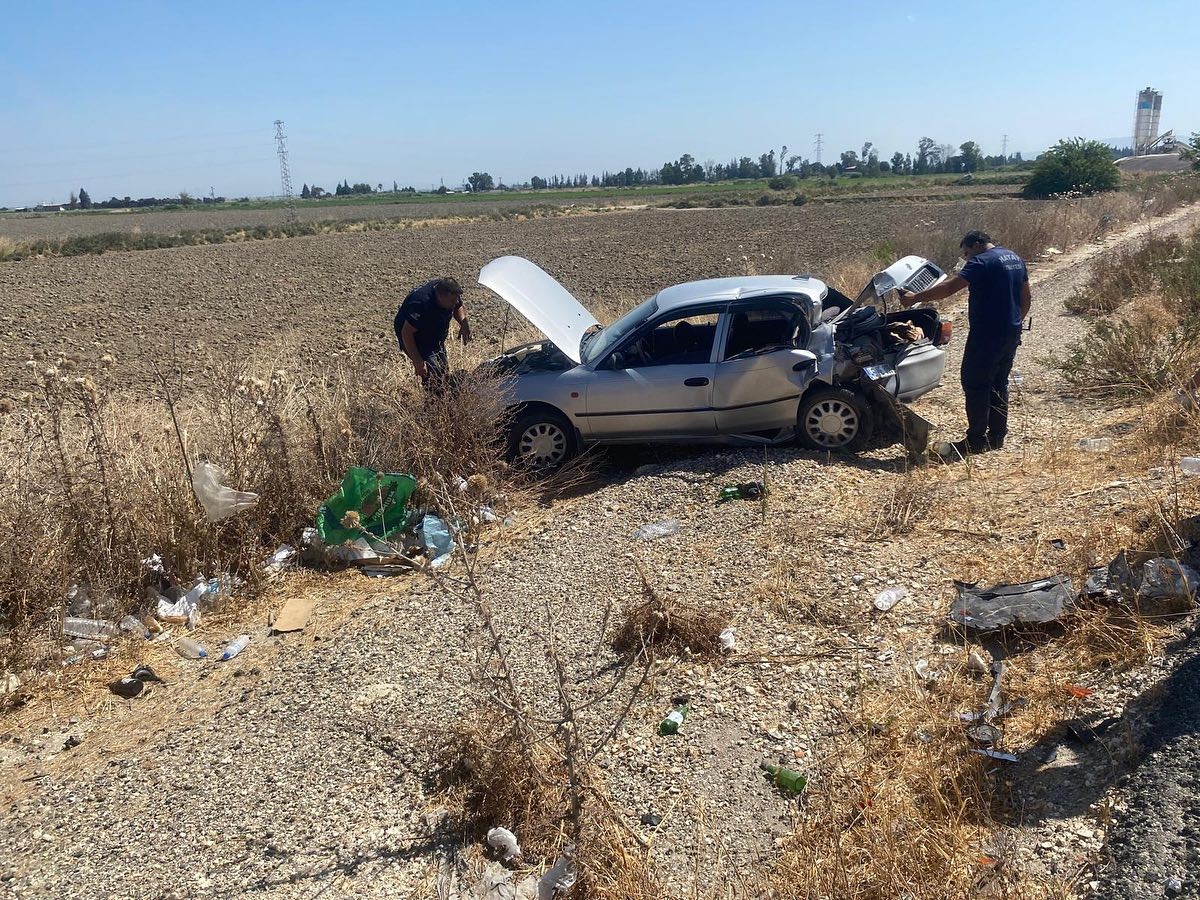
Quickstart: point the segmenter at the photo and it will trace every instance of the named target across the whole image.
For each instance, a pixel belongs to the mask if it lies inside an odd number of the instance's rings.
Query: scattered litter
[[[988,713],[987,722],[998,718],[1001,705],[1002,683],[1005,667],[1003,660],[997,660],[992,663],[993,683],[988,696],[987,707]]]
[[[21,685],[21,679],[14,673],[7,673],[2,677],[0,677],[0,695],[15,693]]]
[[[663,820],[663,816],[650,812],[646,812],[640,818],[641,824],[647,827],[656,828]]]
[[[965,730],[967,737],[979,744],[992,745],[998,743],[1001,739],[1002,735],[998,728],[986,723],[980,723],[969,726]]]
[[[885,589],[878,594],[873,601],[875,609],[881,612],[885,612],[889,610],[908,594],[905,587],[901,586],[892,586]]]
[[[118,635],[118,626],[110,621],[84,618],[72,616],[66,616],[63,621],[62,630],[63,635],[67,637],[99,641],[111,640]]]
[[[1196,570],[1173,559],[1155,558],[1146,562],[1142,569],[1142,580],[1137,592],[1140,599],[1167,599],[1190,600],[1195,597],[1197,590],[1200,585],[1200,574]]]
[[[424,514],[418,529],[418,533],[422,547],[432,556],[431,565],[436,568],[441,566],[448,562],[454,550],[454,543],[450,527],[445,521],[436,515]]]
[[[769,777],[776,786],[789,795],[797,796],[803,792],[807,783],[806,777],[800,773],[782,766],[772,764],[762,761],[759,766]]]
[[[1062,255],[1063,251],[1059,249],[1053,247],[1049,247],[1044,250],[1044,255],[1051,256]]]
[[[736,500],[760,500],[767,493],[764,483],[760,481],[753,481],[723,488],[720,493],[717,502],[721,503]]]
[[[382,564],[371,564],[360,566],[359,571],[366,576],[375,578],[384,577],[392,577],[411,573],[413,570],[413,566],[407,563],[398,564],[388,563]]]
[[[1064,551],[1067,549],[1066,541],[1060,538],[1050,539],[1049,545],[1053,550]]]
[[[722,651],[729,652],[735,648],[736,642],[735,630],[731,627],[723,630],[719,635],[719,640]]]
[[[315,598],[307,596],[289,598],[284,604],[272,625],[272,631],[276,633],[286,633],[304,630],[315,604]]]
[[[299,554],[296,548],[289,544],[283,544],[266,560],[263,566],[264,573],[269,577],[276,576],[285,570],[296,566]]]
[[[143,622],[131,615],[127,615],[122,618],[118,624],[120,630],[124,632],[145,638],[149,638],[149,633]]]
[[[659,723],[658,730],[660,735],[667,736],[677,734],[688,714],[690,709],[690,698],[675,698],[675,708]]]
[[[521,857],[522,853],[514,833],[506,828],[502,827],[494,827],[486,833],[486,841],[489,846],[500,852],[503,860],[507,862]]]
[[[149,665],[139,665],[128,675],[109,683],[108,687],[111,692],[125,699],[132,699],[138,696],[143,692],[146,682],[164,683]]]
[[[1084,452],[1101,453],[1110,451],[1112,447],[1112,438],[1096,438],[1082,439],[1076,442],[1076,448]]]
[[[338,493],[329,498],[318,510],[316,524],[318,535],[325,544],[331,547],[354,541],[369,535],[385,540],[393,534],[402,530],[407,523],[406,506],[418,483],[412,476],[398,473],[379,473],[367,467],[351,467],[344,476]]]
[[[988,672],[990,668],[988,663],[979,652],[973,650],[968,653],[967,666],[968,670],[980,674],[984,674]]]
[[[965,712],[959,714],[959,719],[964,722],[993,721],[1003,718],[1014,710],[1022,709],[1029,705],[1028,698],[1019,698],[1001,705],[993,712],[990,708],[981,711]]]
[[[106,658],[109,652],[107,647],[100,647],[90,651],[89,655],[92,660],[100,660]]]
[[[1066,692],[1076,699],[1083,699],[1092,695],[1093,691],[1088,688],[1072,684],[1067,684],[1065,687]]]
[[[466,492],[469,486],[466,478],[460,475],[455,475],[451,481],[451,486],[460,492]]]
[[[1182,457],[1179,462],[1182,474],[1189,477],[1196,476],[1200,476],[1200,457]]]
[[[924,658],[919,658],[913,664],[913,671],[923,680],[934,680],[935,674],[931,671],[929,661]]]
[[[227,473],[218,467],[206,462],[201,462],[194,468],[192,485],[196,495],[204,509],[208,519],[213,522],[220,521],[256,504],[259,498],[257,494],[233,489],[222,483],[228,479]]]
[[[989,588],[980,588],[973,584],[955,582],[958,595],[949,613],[949,621],[965,627],[982,631],[994,630],[1011,624],[1040,624],[1055,621],[1072,607],[1075,595],[1071,580],[1065,576],[1056,576],[1042,580],[1018,584],[999,584]]]
[[[632,533],[633,539],[646,540],[652,540],[676,534],[680,529],[680,522],[675,519],[670,519],[642,526]]]
[[[542,877],[538,883],[538,900],[553,900],[557,892],[569,890],[576,882],[576,873],[573,859],[569,852],[565,852],[559,856],[554,864]]]
[[[69,751],[82,744],[82,738],[75,735],[69,735],[63,745],[63,751]]]
[[[1004,752],[989,748],[985,749],[975,748],[971,748],[970,752],[985,756],[990,758],[1014,763],[1019,761],[1017,756],[1010,753]]]
[[[193,639],[185,637],[180,637],[175,644],[175,649],[181,656],[191,659],[202,659],[207,658],[208,653],[205,647]]]
[[[246,634],[241,634],[226,646],[219,658],[219,661],[228,661],[240,654],[250,642],[250,637]]]

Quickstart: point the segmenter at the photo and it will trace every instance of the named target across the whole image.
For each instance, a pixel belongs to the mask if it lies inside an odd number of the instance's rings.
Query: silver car
[[[695,281],[663,289],[609,325],[603,326],[551,276],[526,259],[509,255],[490,262],[480,272],[479,281],[509,303],[549,339],[511,348],[488,364],[509,378],[509,456],[533,468],[555,468],[590,444],[630,442],[744,442],[774,444],[796,439],[814,450],[858,450],[870,439],[877,419],[906,419],[901,402],[918,398],[941,384],[950,329],[932,308],[886,313],[886,297],[899,288],[922,290],[946,277],[936,265],[918,257],[906,257],[876,275],[854,301],[810,275],[734,277]]]

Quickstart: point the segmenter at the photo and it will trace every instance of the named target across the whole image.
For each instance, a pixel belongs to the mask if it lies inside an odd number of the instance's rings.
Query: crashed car
[[[519,345],[486,364],[508,378],[509,457],[535,469],[555,468],[591,444],[647,442],[725,442],[773,444],[794,440],[819,451],[854,451],[871,439],[877,420],[906,420],[905,404],[933,390],[941,384],[951,327],[931,308],[887,311],[886,298],[898,289],[924,290],[946,277],[933,262],[909,255],[877,274],[854,301],[810,275],[729,277],[689,282],[659,291],[608,326],[603,326],[556,280],[529,260],[507,255],[485,265],[478,281],[506,301],[549,339]]]

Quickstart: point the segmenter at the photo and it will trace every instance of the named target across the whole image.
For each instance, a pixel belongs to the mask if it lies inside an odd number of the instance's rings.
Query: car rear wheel
[[[867,442],[873,432],[874,422],[870,407],[861,395],[843,388],[828,388],[810,392],[802,399],[798,412],[797,435],[802,444],[814,450],[839,452],[860,450]]]
[[[534,409],[526,411],[517,416],[509,431],[508,455],[512,461],[529,469],[545,471],[556,469],[576,454],[575,434],[564,416],[549,410]]]

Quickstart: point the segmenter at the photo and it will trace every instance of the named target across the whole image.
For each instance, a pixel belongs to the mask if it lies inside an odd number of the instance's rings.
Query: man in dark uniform
[[[458,337],[465,344],[472,340],[466,309],[462,301],[462,288],[454,278],[438,278],[425,283],[408,294],[396,314],[394,327],[401,349],[411,361],[416,373],[427,387],[442,384],[450,372],[445,346],[451,318],[459,323]]]
[[[1026,263],[1016,254],[993,243],[989,235],[981,231],[970,231],[959,244],[966,262],[960,272],[927,290],[916,293],[901,292],[901,302],[906,308],[918,302],[938,301],[969,287],[968,309],[969,331],[961,367],[968,425],[965,439],[951,444],[953,452],[959,456],[1002,448],[1007,433],[1008,379],[1021,338],[1022,324],[1030,309],[1031,300]]]

